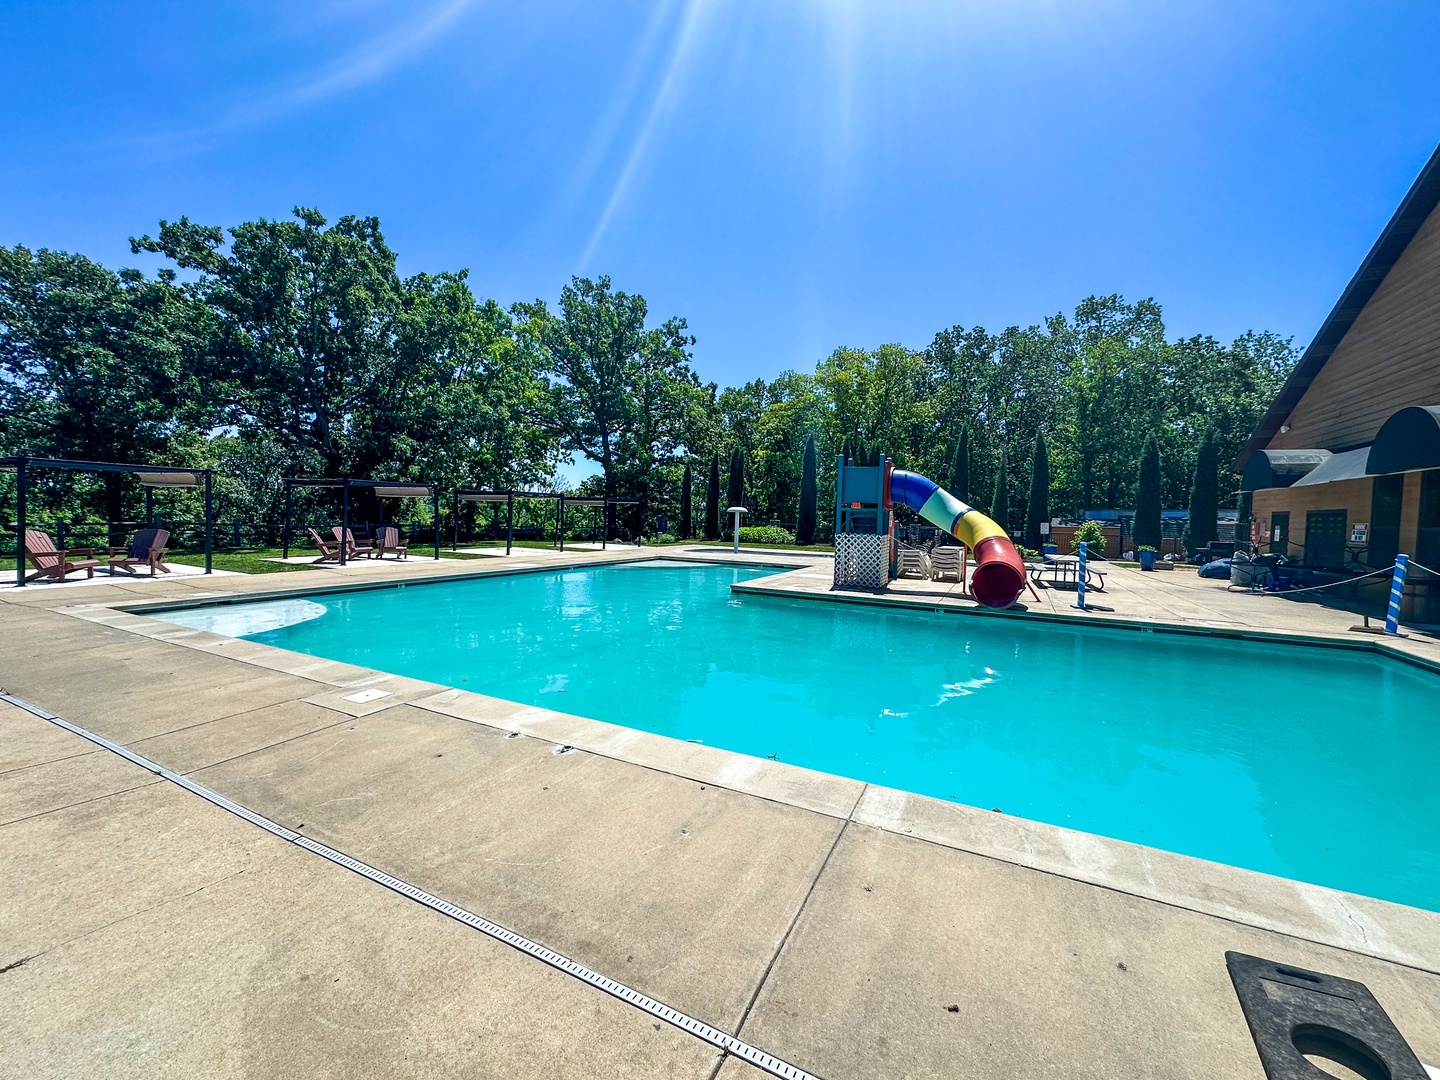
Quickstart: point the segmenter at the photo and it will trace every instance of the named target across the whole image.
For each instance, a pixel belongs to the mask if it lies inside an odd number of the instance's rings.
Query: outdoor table
[[[1047,556],[1043,565],[1035,567],[1032,572],[1032,577],[1035,581],[1056,586],[1077,587],[1081,560],[1075,555]],[[1086,586],[1100,591],[1104,591],[1104,578],[1102,572],[1087,564],[1086,571]]]

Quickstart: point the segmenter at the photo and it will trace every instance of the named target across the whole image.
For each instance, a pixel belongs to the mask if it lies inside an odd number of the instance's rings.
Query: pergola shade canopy
[[[426,485],[410,484],[412,485],[398,484],[389,485],[375,484],[372,489],[375,495],[381,497],[429,497],[432,493],[432,488]]]
[[[1369,451],[1366,471],[1374,474],[1406,472],[1440,467],[1440,405],[1407,407],[1393,414],[1380,429]]]
[[[197,488],[204,486],[203,473],[195,471],[139,471],[134,474],[139,483],[144,487]]]
[[[1245,465],[1240,490],[1251,491],[1290,487],[1328,461],[1332,456],[1330,451],[1322,449],[1266,449],[1253,452]]]
[[[153,524],[153,488],[204,489],[204,573],[212,573],[213,540],[212,471],[208,469],[181,469],[170,466],[18,456],[0,458],[0,469],[12,469],[16,475],[16,585],[23,588],[27,581],[25,572],[28,555],[26,544],[27,520],[27,498],[33,470],[50,470],[128,474],[134,476],[146,491],[146,518]]]

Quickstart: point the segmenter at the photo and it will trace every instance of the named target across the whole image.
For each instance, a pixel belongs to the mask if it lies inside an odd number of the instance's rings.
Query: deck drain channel
[[[122,746],[0,690],[0,699],[85,739],[275,835],[518,950],[620,1000],[782,1080],[820,1080],[808,1072],[591,969],[532,940],[277,823]]]

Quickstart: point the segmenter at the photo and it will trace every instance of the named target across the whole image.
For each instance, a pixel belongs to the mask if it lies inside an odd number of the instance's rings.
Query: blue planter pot
[[[1057,546],[1054,544],[1044,544],[1042,547],[1042,553],[1045,555],[1053,555],[1057,553]]]
[[[1157,552],[1151,551],[1139,551],[1138,555],[1141,569],[1145,571],[1149,571],[1153,570]]]

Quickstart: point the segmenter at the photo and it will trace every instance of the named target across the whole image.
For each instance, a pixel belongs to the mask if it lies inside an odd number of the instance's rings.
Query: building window
[[[1393,565],[1400,545],[1400,527],[1404,482],[1404,473],[1376,477],[1373,482],[1369,543],[1364,562],[1371,568],[1382,569]]]
[[[1414,558],[1421,564],[1432,569],[1440,569],[1440,534],[1440,469],[1422,472],[1419,514],[1419,527]]]

